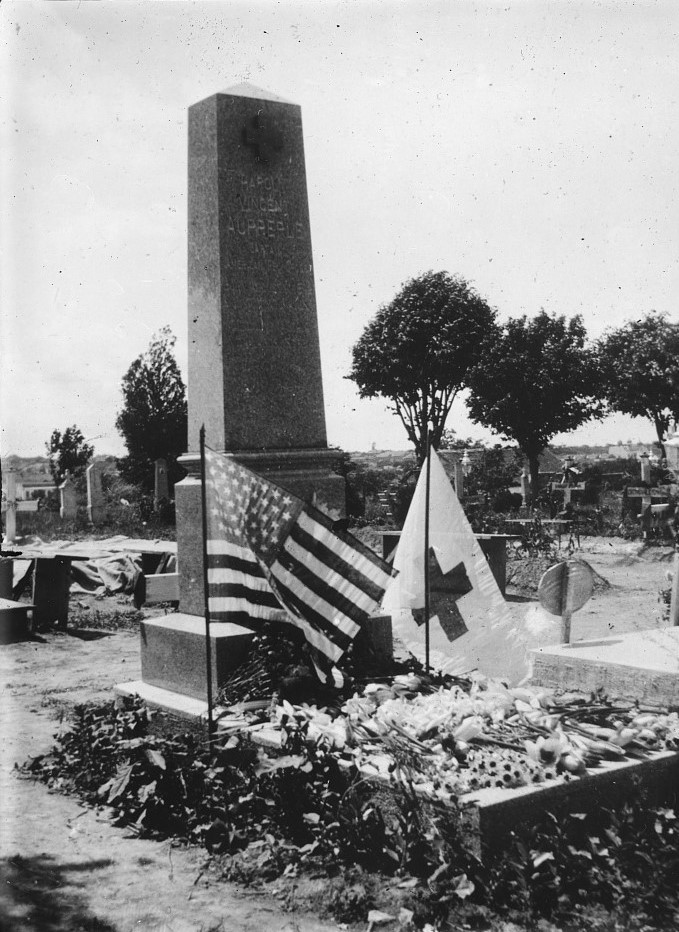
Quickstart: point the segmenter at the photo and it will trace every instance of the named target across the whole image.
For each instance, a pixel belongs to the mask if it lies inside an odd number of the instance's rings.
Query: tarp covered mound
[[[105,557],[87,561],[74,561],[71,566],[71,593],[86,593],[99,595],[117,593],[132,593],[136,582],[142,571],[142,559],[140,554],[118,553]]]
[[[133,539],[120,534],[109,538],[79,541],[60,540],[45,542],[36,537],[24,540],[20,546],[23,559],[14,559],[14,586],[18,585],[25,577],[34,559],[41,557],[62,556],[71,560],[71,588],[74,593],[87,593],[101,595],[109,593],[133,593],[136,581],[142,573],[142,552],[168,558],[163,565],[163,572],[171,572],[176,564],[176,541]]]

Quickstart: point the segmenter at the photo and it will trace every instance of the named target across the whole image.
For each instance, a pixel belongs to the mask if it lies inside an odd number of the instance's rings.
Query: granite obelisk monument
[[[200,426],[205,423],[207,444],[214,449],[232,454],[238,461],[337,518],[344,514],[345,480],[335,472],[339,454],[327,447],[301,114],[300,107],[246,84],[203,100],[189,109],[188,191],[189,451],[180,461],[190,474],[175,487],[181,612],[203,614],[202,564],[198,443]]]

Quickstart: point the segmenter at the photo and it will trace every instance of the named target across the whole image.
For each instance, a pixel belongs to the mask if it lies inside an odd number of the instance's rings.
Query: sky
[[[186,374],[187,336],[187,109],[192,103],[246,81],[302,107],[328,441],[347,450],[407,448],[404,429],[382,400],[361,401],[348,374],[352,347],[379,307],[390,302],[405,281],[430,269],[464,277],[504,319],[540,311],[582,315],[591,338],[654,309],[676,320],[679,285],[679,59],[676,55],[679,7],[675,2],[466,2],[274,0],[263,2],[2,2],[0,11],[0,453],[42,454],[53,429],[76,423],[98,453],[125,453],[115,425],[122,375],[159,329],[168,324],[177,337],[177,359]],[[651,422],[616,416],[555,438],[555,442],[604,444],[655,437]],[[498,438],[468,420],[463,399],[456,400],[448,424],[460,436],[496,442]]]

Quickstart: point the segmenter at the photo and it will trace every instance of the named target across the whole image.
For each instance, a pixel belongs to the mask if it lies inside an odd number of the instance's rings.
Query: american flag
[[[228,457],[205,448],[207,523],[208,606],[211,620],[235,622],[253,628],[259,620],[275,620],[300,627],[315,656],[323,661],[322,666],[336,665],[369,615],[377,609],[393,571],[389,565],[351,535],[332,530],[332,522],[319,511]]]

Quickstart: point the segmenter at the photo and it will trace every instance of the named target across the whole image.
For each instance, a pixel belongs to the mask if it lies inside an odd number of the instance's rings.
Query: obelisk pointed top
[[[266,90],[257,87],[247,82],[244,82],[237,85],[232,86],[221,92],[222,93],[281,103],[290,104],[292,102],[285,99]]]

